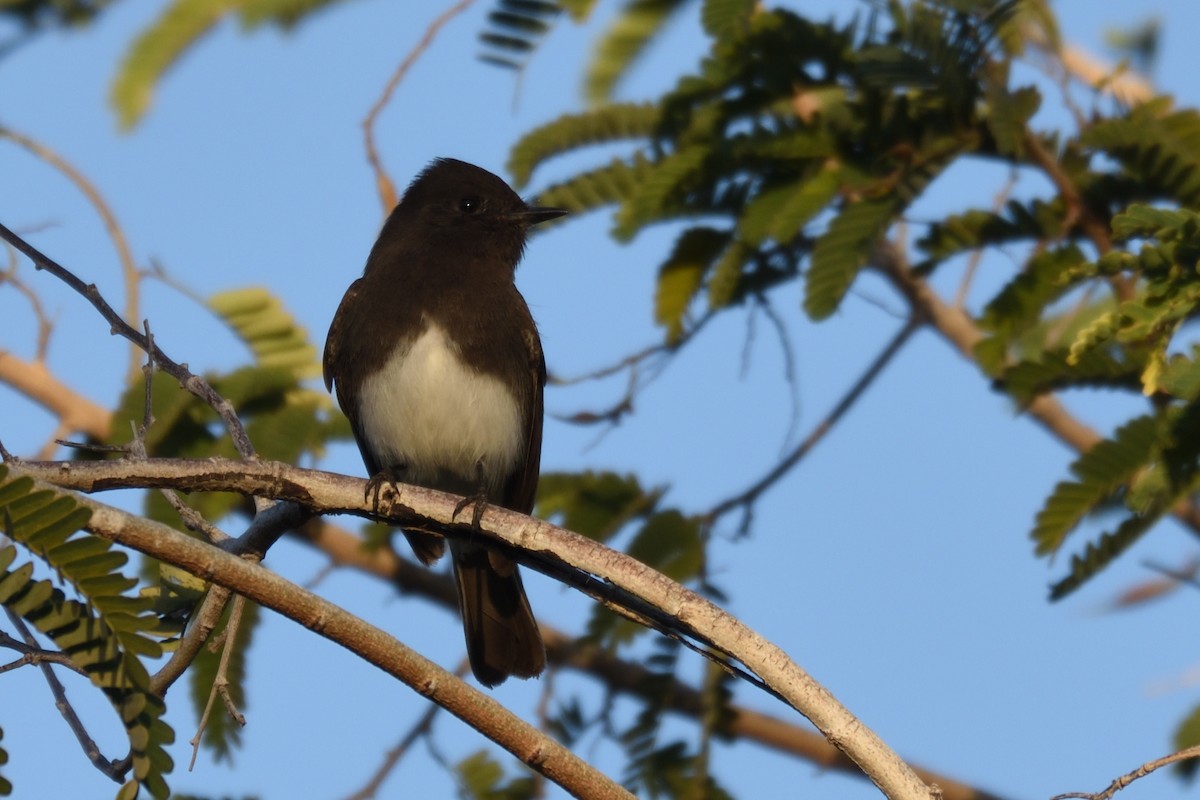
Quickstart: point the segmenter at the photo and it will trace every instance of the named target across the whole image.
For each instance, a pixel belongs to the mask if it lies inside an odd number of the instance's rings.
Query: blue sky
[[[1063,604],[1048,605],[1045,588],[1066,566],[1034,560],[1026,532],[1041,502],[1073,456],[1024,419],[942,340],[921,332],[832,435],[758,506],[752,537],[714,544],[714,578],[731,594],[730,610],[787,651],[905,757],[945,774],[1014,798],[1099,790],[1113,777],[1169,750],[1169,732],[1197,702],[1196,592],[1184,592],[1140,611],[1107,614],[1104,607],[1121,588],[1149,577],[1144,562],[1178,564],[1196,551],[1195,538],[1166,522],[1109,573]],[[106,104],[109,83],[125,47],[161,6],[150,0],[124,0],[83,33],[49,33],[0,60],[0,122],[55,148],[99,185],[121,221],[140,264],[156,263],[200,295],[251,283],[275,290],[320,344],[342,291],[359,272],[381,219],[358,125],[391,72],[444,7],[369,0],[343,4],[289,35],[267,30],[250,37],[226,24],[186,58],[161,86],[145,123],[123,136]],[[354,791],[424,709],[412,692],[290,622],[270,617],[253,644],[244,746],[230,769],[202,753],[192,774],[184,770],[195,725],[181,689],[170,695],[177,791],[265,797],[342,797]],[[748,485],[776,460],[792,419],[789,389],[781,377],[782,351],[762,319],[749,346],[745,317],[734,313],[717,323],[638,399],[637,414],[597,442],[596,431],[547,422],[543,469],[605,468],[637,472],[647,485],[670,485],[668,501],[698,511]],[[488,2],[450,23],[401,86],[377,129],[383,161],[400,186],[434,156],[455,156],[503,174],[508,148],[521,132],[580,106],[580,65],[606,14],[579,28],[563,24],[538,53],[522,83],[473,59]],[[570,376],[607,363],[660,337],[652,322],[653,275],[674,231],[652,229],[627,246],[611,241],[607,216],[591,214],[533,242],[517,278],[541,326],[551,370]],[[817,326],[802,320],[794,287],[775,297],[788,322],[799,384],[801,436],[822,418],[899,325],[900,301],[868,277],[832,320]],[[0,141],[0,221],[13,228],[37,228],[33,242],[115,298],[121,296],[118,260],[94,212],[57,173]],[[25,669],[0,676],[0,719],[18,796],[106,796],[110,788],[74,748],[38,673]],[[1129,26],[1154,13],[1166,21],[1155,83],[1189,105],[1200,102],[1197,8],[1185,0],[1137,4],[1075,0],[1057,4],[1066,39],[1100,53],[1104,28]],[[120,393],[127,352],[83,302],[21,265],[57,322],[49,362],[69,383],[107,405]],[[457,620],[352,573],[334,573],[317,590],[451,668],[462,656]],[[871,786],[744,744],[720,747],[716,775],[741,797],[773,796],[778,790],[841,798],[876,797]],[[142,302],[161,346],[196,370],[229,368],[248,357],[208,314],[173,289],[149,281]],[[695,23],[684,19],[622,91],[629,98],[654,96],[703,50]],[[50,436],[51,420],[0,386],[0,438],[16,453],[32,453]],[[534,575],[526,580],[538,618],[565,631],[581,631],[590,602]],[[382,797],[448,797],[454,787],[418,748],[385,785]],[[22,297],[0,287],[0,348],[31,356],[33,320]],[[619,381],[548,392],[547,410],[558,415],[608,407],[625,387]],[[974,173],[942,182],[932,203],[989,205],[1001,179]],[[120,730],[88,686],[71,685],[106,753],[123,755]],[[270,554],[269,566],[302,583],[325,566],[313,553],[285,541]],[[437,745],[453,761],[487,743],[446,716],[436,726]],[[1104,431],[1132,408],[1105,397],[1071,397],[1082,417]],[[495,695],[532,719],[539,684],[510,682]],[[1160,774],[1128,792],[1171,798],[1187,791]],[[355,449],[340,446],[321,466],[361,475]],[[787,718],[787,709],[745,686],[737,701]],[[557,684],[602,702],[597,686],[566,672]],[[1004,280],[1011,263],[985,262],[983,288]],[[621,762],[610,744],[587,752],[612,771]],[[62,745],[69,756],[49,764],[36,750]],[[847,8],[826,1],[801,5],[809,10]],[[530,191],[562,172],[551,164]]]

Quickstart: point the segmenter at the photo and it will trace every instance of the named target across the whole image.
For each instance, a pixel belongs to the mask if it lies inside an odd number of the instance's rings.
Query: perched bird
[[[527,514],[532,510],[539,473],[543,418],[544,356],[534,320],[513,279],[530,227],[567,213],[560,209],[528,206],[502,179],[469,163],[438,158],[416,177],[384,224],[361,276],[346,291],[329,330],[324,355],[326,389],[335,386],[339,404],[349,419],[376,496],[384,482],[406,482],[465,496],[475,504],[475,526],[486,502]],[[511,675],[524,678],[538,675],[545,667],[544,647],[514,560],[475,543],[449,542],[472,671],[481,684],[494,687]],[[445,540],[432,532],[404,531],[418,559],[429,566],[444,554]]]

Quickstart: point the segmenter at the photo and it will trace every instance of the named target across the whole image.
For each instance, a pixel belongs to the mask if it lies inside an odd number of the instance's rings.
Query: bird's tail
[[[510,676],[529,678],[541,673],[545,665],[545,652],[539,630],[526,596],[516,562],[506,557],[477,546],[450,542],[469,659],[474,675],[485,686],[496,686]]]

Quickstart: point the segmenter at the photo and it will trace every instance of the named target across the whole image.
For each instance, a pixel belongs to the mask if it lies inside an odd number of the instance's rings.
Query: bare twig
[[[81,172],[51,149],[29,137],[5,127],[0,127],[0,135],[11,140],[44,161],[62,174],[75,185],[97,211],[115,247],[121,266],[125,289],[125,302],[124,317],[128,320],[136,320],[139,315],[139,274],[132,253],[122,229],[110,207],[93,183],[86,178]],[[135,347],[131,348],[128,375],[131,381],[137,372],[139,358]]]
[[[0,223],[0,236],[28,257],[37,269],[49,272],[90,302],[111,326],[111,333],[125,338],[153,356],[160,369],[175,378],[181,386],[210,405],[223,421],[237,451],[243,458],[254,459],[257,455],[241,422],[231,404],[217,393],[207,381],[191,372],[187,367],[174,361],[141,333],[128,324],[105,300],[94,284],[86,284],[70,271],[45,255],[7,227]]]
[[[785,383],[789,390],[791,409],[788,427],[782,441],[781,454],[790,445],[800,419],[801,402],[798,378],[796,374],[796,362],[794,346],[785,324],[773,305],[765,295],[758,295],[757,302],[775,331],[781,349]]]
[[[112,761],[104,757],[99,748],[88,732],[67,698],[65,688],[54,672],[50,663],[39,663],[38,667],[42,672],[54,698],[56,707],[74,734],[88,759],[98,771],[115,782],[122,783],[127,770],[121,761]],[[5,612],[9,620],[26,644],[34,649],[38,647],[37,641],[22,618],[5,606]]]
[[[574,424],[591,425],[606,423],[609,427],[597,440],[622,420],[625,415],[633,412],[635,396],[662,375],[671,362],[670,356],[677,353],[694,338],[713,317],[715,313],[709,312],[702,317],[676,341],[654,344],[627,356],[617,362],[578,376],[567,378],[552,374],[548,378],[548,383],[565,386],[609,377],[621,371],[628,371],[627,385],[624,395],[608,408],[597,411],[581,411],[570,414],[553,414],[555,419]]]
[[[1105,790],[1095,793],[1087,793],[1073,792],[1056,795],[1050,800],[1066,800],[1070,798],[1085,800],[1108,800],[1118,792],[1137,780],[1146,776],[1162,767],[1181,761],[1200,757],[1200,744],[1146,763],[1134,770],[1115,779]]]
[[[143,320],[143,326],[145,338],[148,345],[146,362],[142,367],[144,387],[144,409],[142,422],[133,428],[133,438],[126,448],[133,457],[144,460],[148,457],[145,441],[148,433],[154,421],[153,412],[153,377],[156,366],[155,355],[156,348],[148,320]],[[188,529],[205,537],[209,542],[218,543],[232,538],[206,519],[197,511],[186,503],[173,489],[161,488],[160,494],[178,515]]]
[[[393,748],[386,753],[383,761],[363,787],[346,798],[346,800],[370,800],[376,796],[388,776],[400,762],[418,739],[427,736],[438,713],[442,710],[440,706],[432,704]],[[468,665],[465,661],[459,664],[454,673],[458,677],[463,677],[467,673]]]
[[[724,515],[737,508],[743,508],[743,520],[739,527],[743,531],[747,528],[751,519],[753,505],[760,496],[785,475],[809,453],[853,406],[922,324],[921,317],[914,316],[904,325],[824,419],[813,429],[805,439],[765,475],[747,489],[715,505],[704,516],[707,525],[712,525]]]
[[[163,698],[170,687],[192,663],[217,625],[231,595],[230,590],[220,586],[213,586],[209,590],[188,628],[165,665],[150,678],[149,691]]]
[[[203,733],[208,724],[215,700],[219,696],[231,718],[241,726],[246,724],[245,718],[237,708],[230,695],[228,687],[228,666],[234,650],[238,645],[238,632],[245,607],[245,597],[235,594],[226,626],[218,640],[212,642],[211,646],[222,645],[222,651],[213,685],[195,735],[189,742],[193,748],[188,770],[193,770],[199,750]]]
[[[37,293],[17,276],[17,267],[16,252],[11,246],[5,245],[9,255],[9,265],[7,269],[0,273],[0,284],[8,284],[26,299],[29,303],[36,319],[38,331],[35,349],[35,361],[44,363],[48,351],[49,341],[53,328],[53,324],[46,312]]]
[[[473,0],[461,0],[436,18],[427,29],[423,36],[397,68],[389,79],[380,95],[362,122],[366,155],[376,179],[376,187],[385,215],[397,203],[397,192],[394,184],[383,168],[375,141],[375,124],[380,114],[390,101],[395,90],[418,59],[431,44],[441,28],[472,5]]]
[[[24,666],[36,664],[57,664],[68,668],[81,675],[88,675],[85,671],[75,664],[67,654],[60,651],[47,650],[21,641],[0,630],[0,647],[14,650],[22,654],[20,658],[6,664],[0,665],[0,674]]]

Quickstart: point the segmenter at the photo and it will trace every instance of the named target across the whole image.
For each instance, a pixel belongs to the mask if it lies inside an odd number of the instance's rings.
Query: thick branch
[[[295,532],[297,538],[326,554],[336,564],[353,568],[391,583],[401,592],[414,592],[452,611],[458,610],[456,590],[449,576],[429,570],[399,556],[389,548],[367,548],[360,537],[323,519],[314,519]],[[861,770],[843,753],[806,727],[742,706],[734,705],[726,730],[728,734],[809,761],[823,769],[862,776]],[[652,674],[640,664],[620,659],[602,648],[587,644],[543,623],[539,623],[550,663],[581,671],[602,682],[606,691],[642,696]],[[914,770],[925,783],[938,785],[944,800],[1000,800],[999,796],[915,765]],[[668,709],[694,719],[705,711],[705,703],[700,691],[676,680],[666,692]]]
[[[912,273],[905,264],[903,256],[893,244],[885,243],[876,254],[876,265],[906,299],[917,313],[922,314],[940,334],[970,361],[975,362],[974,348],[983,339],[983,334],[968,315],[961,309],[946,303],[927,283]],[[1045,393],[1034,397],[1022,410],[1040,424],[1055,437],[1078,452],[1087,451],[1104,437],[1072,415],[1053,393]],[[1172,508],[1172,514],[1194,532],[1200,535],[1200,507],[1188,500],[1182,500]]]
[[[519,759],[579,798],[631,798],[628,792],[563,747],[506,710],[503,706],[405,646],[392,636],[255,563],[199,541],[166,526],[82,497],[76,499],[93,509],[88,531],[195,574],[270,608],[337,643],[395,677],[488,736]],[[27,471],[13,465],[12,471],[18,474]]]
[[[80,432],[99,440],[107,439],[111,429],[111,412],[63,384],[42,362],[26,361],[10,353],[0,351],[0,380],[54,415],[59,419],[61,429],[71,432]]]
[[[689,634],[711,643],[742,663],[772,690],[815,724],[832,744],[840,748],[891,798],[928,798],[932,794],[907,765],[827,691],[777,647],[704,598],[632,558],[562,528],[490,505],[482,517],[482,530],[471,535],[488,534],[523,556],[521,560],[547,572],[560,563],[584,572],[579,587],[597,578],[668,614]],[[383,498],[392,502],[387,516],[372,514],[362,480],[320,471],[304,470],[277,462],[253,462],[210,459],[202,461],[172,460],[22,464],[11,467],[16,474],[25,473],[60,486],[87,491],[132,487],[234,492],[296,502],[317,513],[346,513],[419,528],[432,524],[452,535],[455,531],[454,512],[459,498],[419,487],[399,485],[396,494]],[[217,576],[211,561],[160,555],[145,535],[131,540],[119,532],[104,532],[112,538],[286,613],[286,609],[260,599],[261,591],[250,591]],[[212,549],[188,539],[191,546]],[[313,628],[323,632],[325,622]]]

